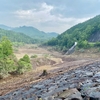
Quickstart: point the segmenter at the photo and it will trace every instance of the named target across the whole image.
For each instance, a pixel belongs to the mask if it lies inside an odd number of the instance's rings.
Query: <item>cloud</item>
[[[54,21],[50,21],[48,23],[42,23],[40,27],[42,27],[43,30],[48,31],[49,30],[49,31],[51,30],[56,32],[61,33],[72,27],[73,26],[79,23],[86,21],[86,20],[90,19],[90,17],[87,17],[87,18],[59,18]],[[43,26],[43,27],[42,27]]]
[[[14,27],[19,26],[25,25],[30,26],[32,26],[37,28],[40,30],[48,32],[53,31],[61,33],[71,27],[76,24],[87,20],[90,18],[100,14],[100,0],[76,0],[72,2],[71,0],[20,0],[0,0],[1,1],[0,4],[1,4],[0,9],[0,22],[3,24]]]
[[[72,26],[78,23],[83,22],[91,17],[82,18],[68,17],[62,15],[64,14],[60,14],[52,13],[52,11],[56,9],[56,7],[51,5],[49,5],[46,3],[41,3],[43,4],[39,4],[41,5],[37,8],[26,10],[18,10],[15,12],[14,13],[17,18],[19,18],[19,21],[20,19],[22,23],[22,21],[26,24],[30,23],[28,24],[35,26],[40,29],[46,31],[55,31],[61,33]]]
[[[42,3],[40,8],[35,9],[23,10],[19,10],[15,12],[15,14],[17,17],[22,19],[23,21],[25,19],[30,21],[37,22],[44,22],[52,19],[53,15],[50,14],[52,13],[50,13],[53,8],[53,6],[49,5],[45,4],[47,3]]]

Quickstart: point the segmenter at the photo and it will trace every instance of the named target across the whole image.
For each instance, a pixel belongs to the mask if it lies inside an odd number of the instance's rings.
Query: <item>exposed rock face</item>
[[[100,30],[94,33],[89,37],[89,41],[91,42],[95,42],[100,41]]]
[[[2,96],[1,95],[0,100],[90,100],[99,100],[100,98],[100,62],[95,62],[95,63],[85,66],[83,66],[74,70],[68,71],[70,72],[65,72],[65,73],[52,78],[47,79],[38,83],[36,83],[27,87],[22,88],[18,90],[12,92],[4,96]]]

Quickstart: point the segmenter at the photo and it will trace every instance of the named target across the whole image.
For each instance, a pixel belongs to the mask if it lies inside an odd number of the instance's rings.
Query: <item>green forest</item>
[[[31,68],[32,70],[31,62],[30,64],[30,59],[28,55],[24,55],[24,57],[18,60],[17,59],[13,52],[12,42],[7,38],[5,37],[1,39],[0,44],[0,79],[1,79],[10,75],[23,74],[25,72],[30,70]]]
[[[54,37],[57,37],[59,35],[57,33],[53,32],[47,33],[39,30],[33,27],[29,26],[20,26],[22,27],[17,27],[12,29],[13,31],[23,33],[28,36],[36,40],[38,40],[38,42],[41,42],[42,40],[42,42],[50,39]]]
[[[37,40],[32,38],[28,36],[23,33],[19,33],[12,31],[8,30],[0,29],[0,38],[2,38],[4,36],[8,37],[9,40],[11,40],[11,42],[21,42],[29,44],[34,43],[38,42],[37,41]]]
[[[78,42],[78,48],[86,48],[84,49],[96,46],[100,46],[100,35],[99,37],[100,31],[100,15],[97,16],[89,20],[82,23],[80,23],[72,27],[60,35],[56,37],[58,38],[53,38],[47,42],[46,41],[45,45],[54,46],[58,49],[61,50],[65,50],[66,48],[66,50],[71,47],[74,43],[74,42]]]

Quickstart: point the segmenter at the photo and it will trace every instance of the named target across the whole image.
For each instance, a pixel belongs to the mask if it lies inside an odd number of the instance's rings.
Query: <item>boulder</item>
[[[63,92],[59,95],[59,98],[67,100],[68,99],[76,98],[80,100],[82,100],[81,93],[75,88],[71,89],[70,89]]]

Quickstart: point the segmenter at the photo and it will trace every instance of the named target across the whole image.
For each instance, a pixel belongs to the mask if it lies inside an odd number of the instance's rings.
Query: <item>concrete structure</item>
[[[77,42],[75,42],[73,46],[64,54],[67,54],[68,55],[73,53],[75,50],[75,48],[77,44]]]

